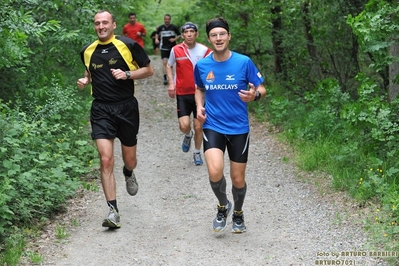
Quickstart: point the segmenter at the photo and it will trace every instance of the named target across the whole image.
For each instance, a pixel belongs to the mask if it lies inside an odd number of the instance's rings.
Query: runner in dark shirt
[[[139,115],[138,102],[134,95],[134,80],[148,77],[152,75],[154,71],[150,63],[150,59],[141,46],[130,38],[122,36],[115,36],[114,32],[116,25],[114,17],[110,12],[104,10],[97,12],[94,18],[94,27],[99,39],[81,49],[80,55],[85,68],[84,77],[77,80],[78,88],[82,89],[91,83],[93,100],[91,109],[90,118],[92,130],[92,137],[96,142],[100,160],[101,182],[109,210],[108,216],[103,220],[102,227],[120,228],[120,217],[117,205],[116,194],[116,183],[114,173],[114,138],[119,138],[122,148],[122,155],[124,163],[123,172],[125,178],[127,192],[134,197],[138,191],[138,184],[133,170],[137,164],[136,152],[137,136],[139,128]]]
[[[164,24],[158,27],[156,36],[155,43],[160,45],[161,55],[163,62],[163,69],[164,79],[163,84],[166,85],[168,84],[167,75],[167,69],[166,71],[167,64],[172,47],[176,45],[176,42],[181,36],[179,28],[171,23],[171,17],[168,13],[164,17]]]

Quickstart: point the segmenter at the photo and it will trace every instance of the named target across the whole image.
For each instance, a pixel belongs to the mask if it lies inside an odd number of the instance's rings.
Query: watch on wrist
[[[130,77],[130,71],[125,71],[126,77],[128,80]]]
[[[258,91],[256,91],[256,95],[254,101],[258,101],[261,97],[261,93]]]

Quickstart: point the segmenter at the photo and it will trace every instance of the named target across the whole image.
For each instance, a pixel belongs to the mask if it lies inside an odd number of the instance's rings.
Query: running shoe
[[[116,211],[114,207],[110,206],[110,209],[107,218],[104,219],[102,225],[104,227],[115,228],[119,228],[121,227],[120,220],[120,216],[118,212]]]
[[[227,205],[219,205],[218,203],[218,212],[215,219],[213,221],[213,228],[215,232],[220,232],[224,230],[226,228],[227,224],[227,218],[230,214],[232,209],[232,205],[230,201],[228,201]]]
[[[232,217],[232,223],[233,221],[232,228],[232,232],[235,233],[242,233],[246,231],[246,227],[244,223],[244,218],[243,211],[234,211]]]
[[[138,185],[134,172],[132,172],[132,176],[128,177],[129,176],[125,176],[126,188],[127,191],[129,195],[133,196],[137,194],[138,190]]]
[[[203,161],[200,153],[199,152],[197,153],[193,153],[194,164],[197,165],[202,165],[203,163]]]
[[[191,136],[189,136],[185,135],[182,143],[182,151],[184,152],[188,152],[190,150],[191,144],[191,140],[193,136],[193,134],[194,133],[190,132]]]

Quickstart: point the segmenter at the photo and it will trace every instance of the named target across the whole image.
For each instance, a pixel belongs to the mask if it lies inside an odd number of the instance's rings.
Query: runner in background
[[[133,13],[129,13],[128,17],[129,19],[129,23],[125,24],[122,31],[122,35],[123,35],[132,39],[138,43],[143,49],[144,47],[144,41],[143,37],[147,36],[146,35],[146,30],[144,26],[141,23],[137,22],[137,20],[136,13],[131,12]]]
[[[155,30],[155,31],[152,32],[150,38],[151,36],[153,47],[153,51],[154,55],[158,55],[159,47],[159,42],[157,45],[155,42],[157,32],[158,28],[157,26]]]
[[[182,144],[182,148],[183,152],[189,152],[191,145],[191,140],[194,135],[194,142],[193,157],[195,165],[202,165],[203,161],[201,155],[200,150],[202,143],[202,125],[197,119],[197,113],[195,101],[195,94],[196,88],[193,73],[196,62],[210,54],[212,50],[206,46],[196,42],[198,35],[198,26],[191,22],[187,22],[181,28],[183,43],[175,45],[171,50],[167,66],[167,76],[169,81],[168,94],[173,99],[176,95],[177,107],[177,113],[180,131],[185,134]],[[176,65],[176,71],[174,79],[173,77],[173,66]],[[191,112],[193,115],[193,125],[191,128]],[[193,134],[192,128],[195,130]]]
[[[164,24],[158,27],[156,36],[155,43],[158,44],[161,51],[161,58],[163,61],[163,77],[164,79],[163,84],[166,85],[168,84],[167,74],[166,70],[169,57],[172,48],[177,44],[176,42],[181,36],[180,32],[178,27],[172,24],[171,23],[171,16],[168,14],[164,14]]]

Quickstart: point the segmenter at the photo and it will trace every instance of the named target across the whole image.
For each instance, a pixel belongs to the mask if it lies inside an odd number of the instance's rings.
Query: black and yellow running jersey
[[[142,47],[132,39],[122,36],[115,36],[107,42],[102,42],[97,40],[90,44],[83,47],[80,53],[81,58],[85,66],[91,77],[92,92],[92,96],[97,100],[105,102],[120,102],[132,97],[134,94],[134,80],[130,79],[124,80],[116,80],[111,73],[111,69],[120,69],[124,71],[133,70],[146,66],[150,63],[150,59]]]

